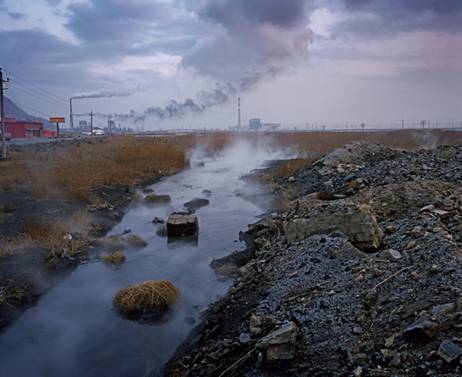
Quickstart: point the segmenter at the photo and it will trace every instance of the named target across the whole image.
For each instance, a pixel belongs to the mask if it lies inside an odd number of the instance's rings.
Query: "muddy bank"
[[[88,193],[85,199],[71,200],[58,198],[40,199],[34,197],[32,190],[24,185],[9,187],[0,194],[0,331],[17,319],[27,308],[35,304],[41,295],[72,272],[78,265],[88,262],[88,253],[109,230],[119,223],[132,201],[136,199],[135,190],[159,180],[161,176],[156,171],[155,178],[147,176],[140,184],[134,186],[114,184],[100,186]],[[99,144],[101,140],[74,140],[44,145],[40,144],[20,147],[12,147],[10,152],[18,154],[25,152],[38,154],[43,150],[49,153],[49,149],[63,151],[67,148],[90,144]]]
[[[460,197],[462,178],[462,146],[452,146],[409,153],[385,148],[377,144],[354,143],[332,153],[312,165],[279,182],[276,189],[281,199],[279,210],[250,228],[242,237],[249,244],[246,251],[235,253],[212,264],[218,273],[236,278],[226,297],[209,306],[202,323],[179,349],[167,367],[167,376],[451,376],[461,374],[462,330],[459,323],[462,315],[462,260],[460,255],[462,220]]]

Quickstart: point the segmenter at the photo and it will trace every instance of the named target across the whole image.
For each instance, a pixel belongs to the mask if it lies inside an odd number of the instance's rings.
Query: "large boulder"
[[[168,219],[166,224],[167,228],[167,233],[169,237],[174,237],[193,236],[197,234],[199,226],[197,217],[193,214],[181,212],[177,212],[171,214]]]
[[[371,207],[367,205],[359,205],[344,201],[334,201],[336,202],[318,203],[314,203],[306,213],[303,218],[297,218],[285,223],[284,230],[288,241],[302,240],[312,235],[319,234],[328,234],[337,231],[342,232],[352,244],[363,250],[375,250],[379,248],[383,237],[383,233],[379,226],[375,215]]]

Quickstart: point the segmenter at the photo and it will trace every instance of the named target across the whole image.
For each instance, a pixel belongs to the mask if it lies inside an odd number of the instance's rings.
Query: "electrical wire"
[[[7,75],[13,77],[16,82],[24,87],[28,88],[29,90],[46,97],[51,100],[56,101],[62,104],[66,104],[67,106],[67,101],[63,100],[63,99],[56,96],[52,93],[34,84],[33,84],[22,78],[17,75],[9,70],[4,69],[7,74]]]

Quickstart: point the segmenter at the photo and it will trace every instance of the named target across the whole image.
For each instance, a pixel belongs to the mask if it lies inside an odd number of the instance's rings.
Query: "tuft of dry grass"
[[[112,264],[122,264],[124,261],[125,263],[126,258],[123,252],[121,251],[116,251],[104,256],[103,255],[102,259],[104,262]]]
[[[163,312],[172,307],[172,305],[176,303],[180,296],[180,292],[170,281],[146,281],[141,284],[127,287],[118,291],[114,298],[113,303],[114,307],[122,314],[128,317],[139,314],[146,310],[151,310]]]

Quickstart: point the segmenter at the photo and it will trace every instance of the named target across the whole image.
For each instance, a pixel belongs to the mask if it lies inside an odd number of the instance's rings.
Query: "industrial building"
[[[254,118],[249,120],[249,129],[252,130],[260,130],[262,127],[261,119],[257,118]]]
[[[6,132],[10,133],[12,138],[25,138],[40,137],[44,136],[43,133],[44,127],[42,122],[31,121],[25,120],[18,120],[14,118],[5,118],[5,124]]]

